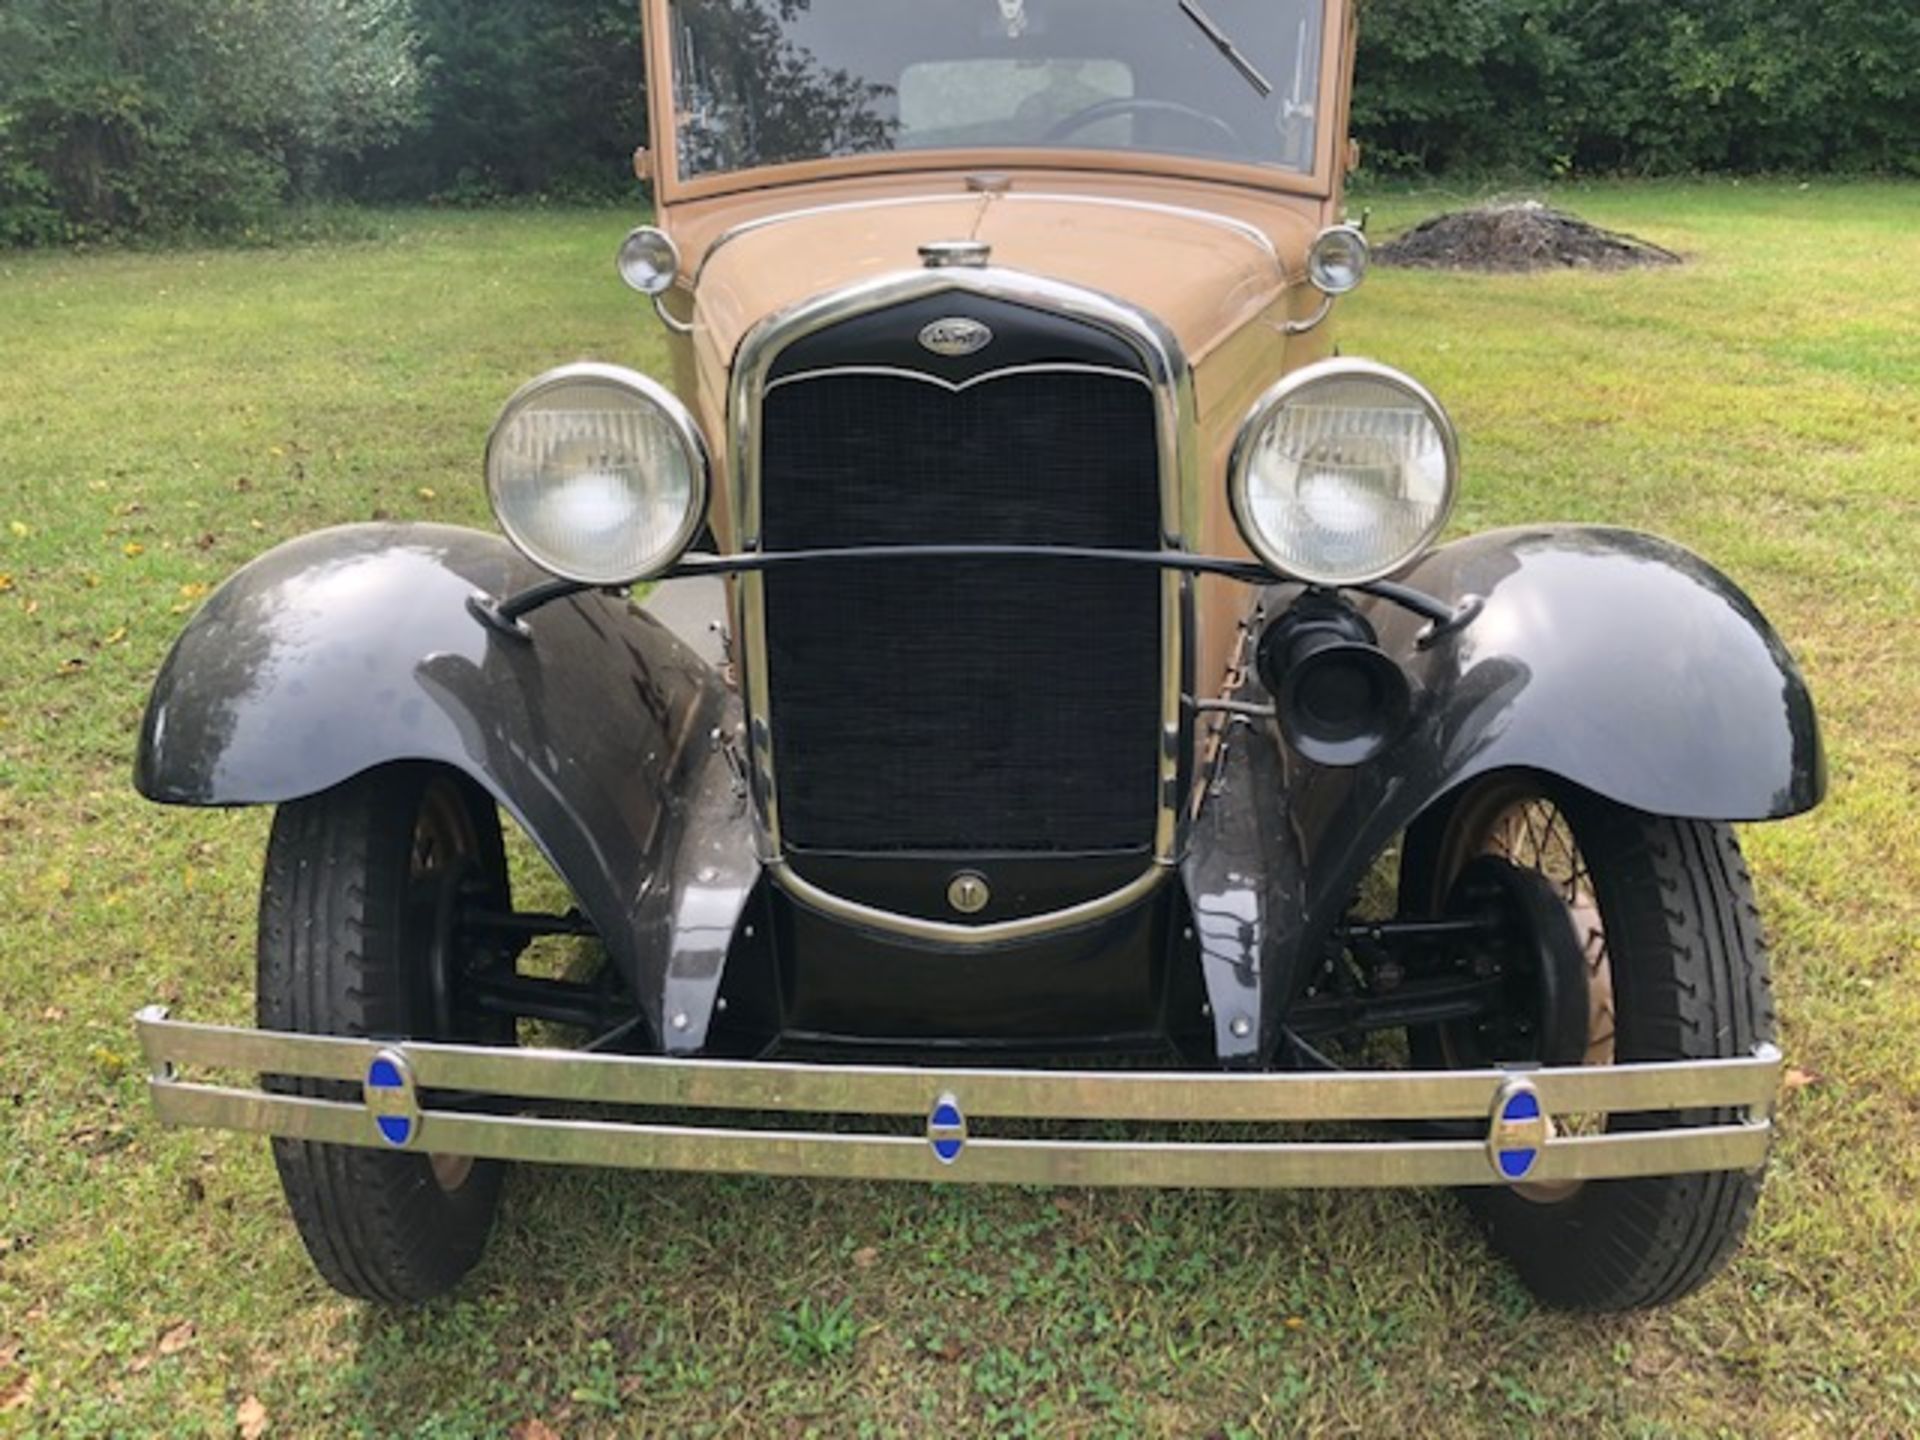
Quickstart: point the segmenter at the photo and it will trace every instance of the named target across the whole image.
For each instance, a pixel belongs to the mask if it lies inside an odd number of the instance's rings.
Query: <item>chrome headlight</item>
[[[487,490],[497,520],[511,542],[537,564],[559,576],[593,585],[615,585],[652,577],[672,565],[698,533],[706,508],[709,468],[706,446],[690,414],[674,397],[649,378],[621,367],[583,362],[554,369],[527,384],[508,401],[489,438],[486,453]]]
[[[1358,584],[1390,574],[1426,550],[1440,534],[1451,512],[1458,478],[1458,449],[1454,429],[1438,402],[1419,383],[1387,367],[1361,360],[1333,359],[1302,367],[1259,399],[1236,438],[1229,469],[1229,494],[1238,525],[1254,553],[1280,574],[1320,585]]]
[[[654,297],[662,295],[673,285],[679,270],[679,253],[676,245],[664,231],[652,226],[643,226],[631,231],[621,245],[617,258],[617,269],[624,283],[640,293]]]
[[[1350,223],[1324,228],[1312,243],[1307,256],[1307,272],[1310,283],[1327,296],[1343,295],[1356,289],[1364,279],[1370,263],[1370,246],[1363,232]]]

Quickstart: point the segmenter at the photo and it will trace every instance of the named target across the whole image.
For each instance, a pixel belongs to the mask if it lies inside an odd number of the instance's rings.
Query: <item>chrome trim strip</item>
[[[1515,1077],[1524,1077],[1549,1113],[1734,1108],[1748,1115],[1726,1123],[1553,1138],[1526,1177],[1530,1183],[1754,1167],[1764,1161],[1771,1136],[1769,1110],[1783,1071],[1780,1051],[1764,1044],[1749,1058],[1609,1066],[1448,1072],[1185,1073],[938,1069],[898,1066],[830,1066],[631,1057],[307,1036],[178,1022],[153,1006],[136,1017],[155,1111],[162,1121],[391,1149],[376,1127],[374,1107],[180,1081],[172,1067],[181,1064],[353,1081],[382,1053],[397,1057],[421,1087],[580,1103],[870,1115],[923,1116],[934,1097],[950,1095],[969,1118],[1287,1123],[1485,1119]],[[871,1132],[832,1133],[436,1110],[427,1107],[403,1148],[425,1152],[613,1167],[915,1180],[1200,1187],[1459,1185],[1501,1183],[1482,1139],[1211,1142],[1152,1142],[970,1138],[956,1164],[941,1163],[923,1137]]]
[[[996,203],[1031,203],[1035,202],[1095,205],[1161,214],[1208,223],[1236,234],[1261,250],[1280,270],[1285,268],[1270,236],[1257,226],[1236,217],[1198,208],[1112,196],[1071,194],[1055,192],[1025,192],[1013,189],[992,197]]]
[[[765,574],[757,571],[743,574],[737,586],[737,610],[733,628],[745,660],[741,689],[747,717],[750,788],[755,802],[762,861],[769,869],[781,864],[781,830],[770,726],[765,699],[770,690],[770,666],[764,630]],[[741,545],[742,550],[758,550],[758,541]],[[743,457],[736,465],[736,472],[746,464]]]
[[[1182,851],[1182,825],[1186,812],[1181,802],[1180,775],[1183,747],[1185,677],[1180,661],[1186,630],[1186,617],[1192,594],[1188,576],[1171,569],[1161,573],[1160,626],[1170,657],[1163,666],[1163,683],[1172,688],[1163,694],[1159,755],[1159,789],[1154,844],[1156,862],[1171,869],[1177,867]]]
[[[808,335],[857,315],[938,294],[962,291],[1056,312],[1105,330],[1128,344],[1140,358],[1155,399],[1164,548],[1184,551],[1198,514],[1197,425],[1192,376],[1178,341],[1159,320],[1111,296],[1023,272],[989,267],[907,271],[872,279],[801,303],[764,319],[743,339],[731,375],[728,404],[733,516],[741,551],[760,548],[760,412],[772,367],[782,351]],[[767,861],[778,884],[824,910],[892,934],[921,935],[932,922],[858,905],[808,887],[784,865],[771,734],[762,575],[746,574],[737,587],[735,625],[746,659],[743,676],[753,774]],[[1184,809],[1178,802],[1180,746],[1164,742],[1160,759],[1153,864],[1141,877],[1104,897],[1060,912],[1049,928],[1077,925],[1123,908],[1147,893],[1179,855]],[[1184,581],[1171,570],[1162,577],[1162,718],[1164,735],[1179,736],[1184,675]],[[954,927],[941,943],[980,945],[999,943],[990,926]]]
[[[1196,426],[1189,369],[1177,340],[1158,320],[1123,302],[1092,290],[1020,272],[990,267],[974,270],[911,270],[869,280],[797,304],[762,320],[742,340],[732,374],[729,397],[733,498],[742,549],[758,548],[759,504],[758,405],[750,402],[764,392],[772,366],[781,351],[821,329],[868,312],[953,290],[1059,312],[1102,329],[1127,342],[1141,357],[1157,399],[1161,421],[1162,519],[1168,546],[1184,549],[1183,496],[1164,483],[1170,477],[1186,478],[1193,465],[1188,445]]]
[[[792,220],[853,211],[960,202],[982,205],[987,197],[980,193],[970,192],[962,194],[922,194],[875,198],[785,209],[739,222],[723,231],[705,250],[693,276],[695,291],[714,255],[731,242],[753,232]]]
[[[1090,205],[1161,214],[1208,223],[1235,234],[1261,250],[1279,270],[1285,267],[1270,236],[1261,228],[1236,217],[1198,208],[1119,197],[1010,189],[997,192],[970,192],[963,194],[921,194],[842,202],[785,210],[740,222],[723,231],[704,251],[694,277],[695,289],[714,255],[737,238],[793,219],[871,209],[960,202],[988,205],[996,203],[1042,203]]]
[[[874,907],[832,894],[799,875],[785,860],[775,860],[766,867],[776,882],[799,902],[849,924],[925,942],[970,946],[985,946],[1033,938],[1093,922],[1147,898],[1172,872],[1172,866],[1156,861],[1124,887],[1076,905],[1007,920],[971,925],[933,920]]]
[[[956,394],[987,382],[1025,374],[1077,373],[1131,381],[1152,389],[1152,384],[1147,377],[1137,372],[1096,365],[1061,363],[1033,363],[1006,367],[977,375],[956,383],[930,373],[881,365],[853,365],[828,367],[779,377],[766,384],[765,394],[789,384],[842,375],[861,375],[903,379],[928,383]]]
[[[1777,1091],[1783,1058],[1777,1046],[1761,1044],[1747,1057],[1587,1066],[1489,1068],[1451,1071],[1119,1071],[782,1062],[628,1056],[550,1048],[524,1049],[312,1035],[175,1020],[159,1005],[136,1015],[136,1034],[150,1066],[183,1065],[358,1082],[381,1050],[400,1050],[420,1087],[579,1103],[880,1115],[922,1116],[934,1091],[962,1092],[973,1118],[1036,1118],[1088,1121],[1340,1122],[1384,1118],[1412,1120],[1485,1119],[1505,1085],[1524,1075],[1550,1113],[1623,1113],[1686,1107],[1767,1107]]]
[[[932,1182],[1214,1189],[1451,1187],[1500,1185],[1481,1140],[1215,1143],[1075,1141],[970,1138],[956,1162],[943,1163],[923,1137],[715,1128],[426,1111],[406,1149],[420,1153],[642,1170]],[[1755,1168],[1765,1161],[1771,1141],[1771,1123],[1571,1137],[1554,1142],[1528,1173],[1529,1184]],[[169,1082],[153,1086],[154,1112],[168,1125],[208,1127],[368,1148],[395,1149],[378,1135],[364,1106]]]

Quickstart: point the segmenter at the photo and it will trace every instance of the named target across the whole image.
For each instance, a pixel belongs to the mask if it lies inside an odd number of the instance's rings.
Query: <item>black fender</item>
[[[1652,813],[1707,820],[1754,821],[1781,818],[1811,809],[1825,793],[1826,767],[1813,701],[1791,653],[1749,597],[1719,570],[1674,542],[1629,530],[1584,526],[1550,526],[1489,532],[1440,548],[1400,578],[1452,604],[1480,595],[1485,605],[1472,622],[1423,649],[1418,641],[1426,623],[1375,598],[1361,605],[1388,649],[1426,695],[1421,713],[1404,742],[1382,759],[1373,782],[1438,792],[1495,769],[1526,767],[1562,777],[1621,804]]]
[[[484,625],[467,607],[475,593],[500,596],[546,577],[494,535],[442,525],[352,525],[309,534],[261,555],[226,581],[191,620],[159,672],[142,725],[134,778],[140,793],[160,803],[205,806],[274,804],[318,793],[380,764],[437,761],[473,777],[527,832],[565,882],[637,994],[656,1035],[676,1050],[700,1043],[732,924],[758,874],[750,816],[721,748],[739,724],[738,702],[716,671],[656,618],[622,598],[590,591],[544,606],[527,617],[525,638]]]
[[[1357,597],[1382,646],[1414,681],[1414,709],[1403,736],[1368,764],[1350,768],[1317,767],[1280,745],[1286,770],[1285,804],[1298,848],[1303,917],[1275,971],[1297,979],[1340,921],[1360,880],[1389,844],[1424,812],[1480,775],[1520,768],[1555,776],[1639,811],[1696,819],[1754,821],[1788,817],[1817,805],[1826,787],[1826,767],[1812,696],[1785,645],[1743,590],[1700,557],[1660,537],[1608,527],[1540,526],[1484,533],[1437,549],[1396,579],[1456,605],[1478,595],[1484,603],[1473,621],[1424,645],[1428,622],[1380,598]],[[1279,586],[1262,597],[1268,615],[1279,614],[1298,591]]]

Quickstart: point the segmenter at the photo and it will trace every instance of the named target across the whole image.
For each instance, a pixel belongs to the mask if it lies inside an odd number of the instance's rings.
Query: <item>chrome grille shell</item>
[[[1186,550],[1198,498],[1193,476],[1196,445],[1192,381],[1185,357],[1171,333],[1151,316],[1098,292],[1013,271],[990,268],[912,271],[880,278],[821,296],[765,319],[748,334],[737,354],[729,388],[730,503],[740,549],[754,551],[763,546],[762,406],[781,354],[796,342],[853,317],[951,291],[979,295],[1062,316],[1100,330],[1124,343],[1137,359],[1153,395],[1162,548]],[[770,873],[794,898],[847,922],[933,944],[994,945],[1077,926],[1140,901],[1167,877],[1180,854],[1183,706],[1187,659],[1184,644],[1191,601],[1190,583],[1171,570],[1161,576],[1161,721],[1152,851],[1136,879],[1101,897],[1045,913],[975,924],[897,913],[828,893],[796,874],[785,851],[774,753],[763,575],[744,574],[735,591],[735,631],[740,638],[753,796]]]

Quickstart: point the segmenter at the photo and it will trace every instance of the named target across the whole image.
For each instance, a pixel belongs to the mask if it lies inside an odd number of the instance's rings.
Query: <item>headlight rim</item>
[[[678,244],[667,231],[655,224],[635,226],[622,240],[616,252],[616,271],[623,283],[636,292],[658,301],[677,283],[682,266]],[[643,243],[660,243],[664,248],[668,263],[655,267],[657,283],[646,285],[635,283],[627,264],[630,248]]]
[[[1371,242],[1359,225],[1350,222],[1342,222],[1322,228],[1308,247],[1305,270],[1309,284],[1331,300],[1354,292],[1365,282],[1371,266]],[[1353,282],[1345,287],[1326,284],[1326,270],[1322,248],[1336,240],[1350,243],[1358,247]]]
[[[660,382],[627,367],[596,361],[577,361],[554,367],[521,384],[502,406],[488,433],[483,456],[484,480],[490,509],[503,535],[528,561],[558,578],[597,588],[616,588],[657,579],[682,558],[705,524],[711,495],[711,454],[705,437],[689,409]],[[638,573],[618,578],[607,578],[557,567],[535,554],[503,512],[495,476],[494,454],[506,426],[528,402],[550,389],[583,381],[626,390],[655,407],[667,421],[689,462],[691,489],[686,515],[658,562]]]
[[[1285,580],[1333,588],[1359,586],[1392,576],[1430,551],[1450,522],[1460,488],[1459,439],[1450,416],[1430,390],[1405,372],[1375,361],[1352,357],[1330,357],[1295,369],[1264,391],[1253,403],[1235,435],[1228,462],[1228,505],[1242,538],[1260,561]],[[1247,485],[1254,443],[1278,408],[1300,390],[1322,380],[1359,377],[1379,381],[1403,389],[1429,413],[1441,438],[1448,482],[1439,512],[1413,548],[1385,566],[1337,575],[1329,572],[1310,573],[1278,557],[1250,518]]]

